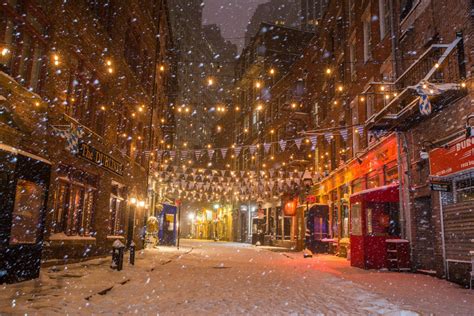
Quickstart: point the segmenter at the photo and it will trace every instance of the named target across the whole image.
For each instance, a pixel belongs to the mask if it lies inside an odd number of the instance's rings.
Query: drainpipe
[[[442,252],[443,262],[443,269],[446,279],[448,276],[448,274],[446,260],[446,252],[445,239],[444,220],[443,204],[442,199],[442,195],[439,191],[439,203],[440,215],[441,235]]]
[[[397,144],[397,160],[399,179],[399,203],[400,209],[399,216],[401,232],[401,237],[406,239],[406,222],[405,213],[404,192],[404,188],[403,186],[405,181],[404,172],[402,154],[402,150],[403,146],[401,138],[401,132],[396,132]]]
[[[394,0],[390,0],[389,2],[390,18],[391,38],[392,64],[393,72],[392,74],[395,80],[398,76],[398,62],[396,54],[398,49],[398,31],[395,31],[395,15],[394,4]]]

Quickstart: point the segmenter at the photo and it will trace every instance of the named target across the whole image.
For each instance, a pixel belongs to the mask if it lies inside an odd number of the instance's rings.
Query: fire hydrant
[[[113,269],[117,269],[117,271],[121,271],[123,267],[123,259],[125,246],[119,239],[115,240],[112,246],[112,259],[111,268]]]

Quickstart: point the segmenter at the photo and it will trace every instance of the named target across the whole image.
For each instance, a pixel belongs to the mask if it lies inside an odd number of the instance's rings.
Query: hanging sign
[[[430,187],[432,191],[449,192],[451,192],[451,184],[450,182],[438,181],[433,181],[430,183]]]
[[[123,175],[123,168],[124,170],[123,164],[119,162],[110,156],[104,153],[85,143],[80,143],[79,149],[78,156],[103,168],[113,172],[121,176]]]

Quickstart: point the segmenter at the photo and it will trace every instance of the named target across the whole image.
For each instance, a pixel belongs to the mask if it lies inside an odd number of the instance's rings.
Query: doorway
[[[0,150],[0,269],[0,283],[13,283],[28,280],[39,276],[43,243],[44,224],[46,211],[51,167],[48,163],[29,157],[5,151]]]

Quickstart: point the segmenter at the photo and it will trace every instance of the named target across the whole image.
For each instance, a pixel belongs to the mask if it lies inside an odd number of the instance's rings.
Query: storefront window
[[[41,214],[44,204],[45,191],[43,187],[33,182],[21,179],[19,179],[17,183],[16,190],[14,208],[12,216],[12,222],[10,238],[10,245],[23,244],[32,244],[36,243],[39,231]]]
[[[351,234],[355,236],[360,236],[362,235],[361,216],[361,204],[359,203],[355,203],[351,205]]]
[[[109,226],[109,235],[118,236],[124,234],[125,212],[126,189],[124,186],[117,183],[112,183],[112,186],[110,198],[110,203]]]
[[[380,178],[378,173],[372,173],[368,175],[367,182],[367,187],[368,189],[375,188],[380,186]]]
[[[455,182],[456,194],[456,201],[459,202],[473,201],[474,199],[474,177],[469,178],[458,181]]]
[[[367,203],[366,212],[367,234],[377,236],[399,236],[399,214],[398,210],[397,203]]]
[[[55,213],[54,217],[55,221],[53,226],[56,233],[64,233],[69,236],[90,236],[92,232],[92,226],[93,214],[95,206],[96,185],[97,181],[96,177],[82,171],[70,167],[60,166],[60,175],[55,195],[54,207]]]
[[[344,203],[342,206],[341,212],[342,222],[342,238],[346,238],[349,237],[349,209],[348,205]]]
[[[353,181],[352,186],[352,193],[356,193],[361,191],[364,190],[364,179],[362,178],[360,179],[356,179],[358,180]]]
[[[398,167],[395,162],[391,164],[388,164],[384,169],[385,184],[387,185],[392,184],[397,182],[398,178]]]

